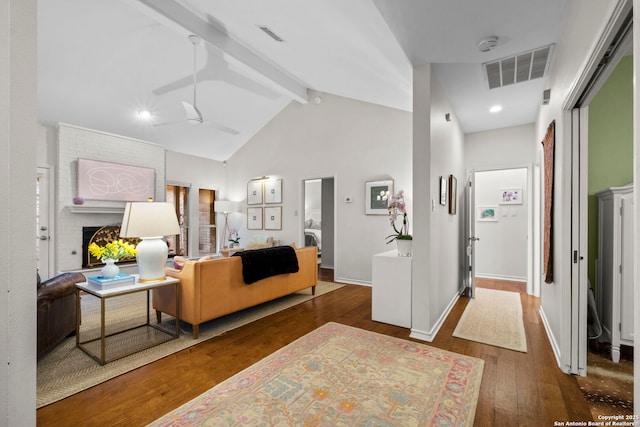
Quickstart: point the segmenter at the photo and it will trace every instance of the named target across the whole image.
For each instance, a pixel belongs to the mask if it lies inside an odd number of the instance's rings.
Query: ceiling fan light
[[[152,115],[150,111],[145,109],[141,109],[137,111],[137,115],[139,119],[147,121],[151,119],[152,117]]]

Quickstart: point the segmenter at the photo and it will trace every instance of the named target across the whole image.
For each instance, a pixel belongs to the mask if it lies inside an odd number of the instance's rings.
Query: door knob
[[[478,241],[481,239],[477,237],[469,237],[468,240],[471,241]]]

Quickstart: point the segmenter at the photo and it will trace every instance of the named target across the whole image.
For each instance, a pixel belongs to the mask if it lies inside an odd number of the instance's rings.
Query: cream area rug
[[[101,366],[85,353],[76,347],[74,336],[68,338],[50,353],[37,363],[37,408],[42,407],[149,363],[259,319],[314,298],[311,294],[311,289],[307,289],[200,325],[200,337],[194,340],[191,333],[191,325],[181,322],[181,335],[177,338],[114,361]],[[146,293],[142,292],[106,300],[106,316],[107,334],[116,329],[121,330],[146,322]],[[100,308],[99,300],[89,295],[85,295],[81,297],[82,311],[82,322],[81,337],[83,341],[99,336]],[[135,350],[141,341],[147,340],[163,334],[147,327],[120,335],[118,341],[108,343],[107,348],[109,358],[118,357],[121,352]],[[341,284],[318,281],[315,297],[342,288]],[[175,319],[163,313],[162,325],[168,329],[175,331]],[[155,312],[151,310],[151,322],[155,323]]]
[[[291,343],[152,423],[151,426],[237,426],[241,425],[264,426],[473,426],[484,364],[483,360],[442,350],[425,345],[340,324],[330,322]]]
[[[523,319],[523,312],[519,293],[481,288],[476,288],[476,298],[470,300],[454,331],[453,336],[469,340],[527,353],[527,347]]]

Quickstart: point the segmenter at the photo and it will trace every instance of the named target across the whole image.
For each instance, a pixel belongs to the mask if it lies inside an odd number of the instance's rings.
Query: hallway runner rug
[[[473,426],[484,364],[483,360],[458,354],[421,344],[336,323],[330,322],[291,343],[150,424],[152,426],[220,426],[241,425],[324,426]]]
[[[527,353],[527,346],[523,320],[523,312],[519,293],[482,288],[476,288],[476,298],[470,300],[454,331],[453,336],[473,341]]]
[[[192,346],[259,319],[345,286],[337,283],[318,281],[315,296],[311,295],[311,289],[306,289],[290,295],[201,324],[199,339],[193,339],[191,325],[181,322],[181,334],[178,338],[135,353],[102,366],[75,346],[75,336],[69,337],[37,363],[37,408],[45,406],[115,377]],[[142,292],[106,300],[106,316],[107,334],[113,329],[123,330],[146,320],[146,294]],[[87,295],[81,298],[82,322],[82,339],[92,335],[99,336],[100,314],[100,300]],[[123,335],[123,339],[109,346],[109,354],[121,352],[126,354],[138,346],[140,342],[146,340],[149,333],[163,335],[154,329],[142,328]],[[162,317],[162,324],[171,331],[176,320],[165,313]],[[152,321],[155,321],[155,313],[152,309]]]

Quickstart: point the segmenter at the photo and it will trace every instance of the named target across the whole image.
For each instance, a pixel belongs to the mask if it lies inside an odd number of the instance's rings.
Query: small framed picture
[[[264,204],[275,204],[282,203],[282,179],[276,179],[264,181]]]
[[[263,204],[263,182],[258,180],[255,181],[249,181],[247,185],[247,204],[250,205]]]
[[[385,180],[381,181],[369,181],[365,183],[365,214],[374,215],[388,215],[388,203],[389,199],[393,194],[393,180]]]
[[[494,222],[498,221],[498,216],[497,212],[498,210],[497,206],[487,206],[485,207],[478,207],[477,212],[476,221],[485,222]]]
[[[449,214],[455,215],[457,211],[457,180],[455,176],[451,175],[449,177]]]
[[[522,204],[522,189],[504,189],[499,191],[499,196],[500,204]]]
[[[247,210],[247,229],[252,230],[263,230],[263,207],[248,207]]]
[[[447,200],[447,182],[445,177],[444,176],[440,176],[440,205],[445,206],[446,206]]]
[[[264,230],[282,230],[282,209],[281,205],[276,207],[264,207]]]

